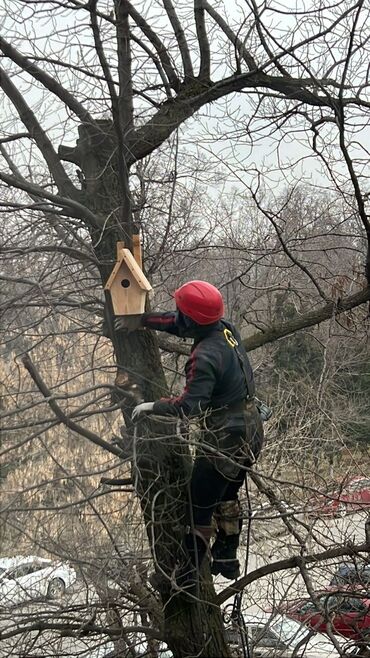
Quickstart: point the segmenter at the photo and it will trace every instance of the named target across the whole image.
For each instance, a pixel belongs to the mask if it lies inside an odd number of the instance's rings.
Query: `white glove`
[[[145,402],[136,406],[133,410],[132,415],[131,417],[133,422],[137,422],[142,415],[145,414],[153,412],[154,402]]]

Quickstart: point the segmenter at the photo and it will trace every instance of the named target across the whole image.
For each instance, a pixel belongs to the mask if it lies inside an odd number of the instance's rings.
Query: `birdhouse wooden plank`
[[[111,297],[113,309],[115,315],[132,315],[144,313],[145,309],[146,296],[153,288],[145,276],[140,266],[136,261],[134,256],[131,251],[125,248],[120,248],[122,243],[117,243],[117,261],[105,286],[105,290],[109,292]],[[137,253],[139,249],[136,247]]]

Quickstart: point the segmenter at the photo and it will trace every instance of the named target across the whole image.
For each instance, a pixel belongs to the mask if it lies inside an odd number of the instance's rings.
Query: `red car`
[[[290,602],[280,607],[280,611],[292,618],[308,625],[318,632],[327,633],[329,628],[333,633],[355,640],[362,640],[370,635],[370,592],[366,592],[363,588],[350,587],[332,587],[316,593],[318,605],[311,599],[298,599]]]
[[[316,513],[323,515],[344,516],[351,511],[360,510],[366,510],[370,508],[370,478],[358,476],[350,479],[346,482],[338,484],[337,488],[332,492],[326,496],[320,496],[316,501],[314,505]]]

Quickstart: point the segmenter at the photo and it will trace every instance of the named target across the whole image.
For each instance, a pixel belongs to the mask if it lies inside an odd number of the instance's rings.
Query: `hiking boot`
[[[214,559],[211,566],[211,571],[212,575],[217,575],[219,574],[226,578],[231,580],[235,580],[240,577],[240,564],[238,558],[226,560]]]
[[[227,535],[223,533],[219,533],[215,542],[212,547],[211,552],[213,560],[211,567],[211,572],[214,576],[220,574],[226,578],[232,580],[234,580],[240,576],[240,564],[237,558],[237,550],[239,542],[239,534]]]

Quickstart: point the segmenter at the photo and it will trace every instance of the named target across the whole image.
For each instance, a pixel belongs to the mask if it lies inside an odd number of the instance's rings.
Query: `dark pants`
[[[263,431],[261,419],[253,402],[248,402],[242,414],[240,428],[227,429],[228,415],[220,413],[209,419],[207,428],[203,436],[193,468],[190,485],[190,514],[189,523],[197,532],[186,536],[185,544],[192,563],[197,565],[201,564],[211,537],[212,516],[219,504],[238,500],[238,493],[244,481],[247,467],[251,466],[259,455],[263,440]],[[225,554],[224,547],[221,547],[221,542],[226,542],[229,549],[229,557],[234,555],[238,545],[242,524],[236,502],[237,518],[233,513],[235,530],[227,530],[217,521],[218,528],[217,539],[212,548],[212,556],[216,552],[218,559]],[[210,426],[213,420],[213,427]]]
[[[211,525],[213,512],[216,506],[221,502],[226,501],[237,500],[238,496],[238,492],[244,481],[246,472],[244,468],[241,469],[235,479],[230,479],[221,474],[210,461],[206,456],[200,456],[195,459],[191,481],[191,501],[194,526],[207,526]]]
[[[191,504],[193,515],[192,523],[196,526],[207,526],[211,524],[213,511],[220,502],[238,500],[238,492],[244,481],[246,473],[245,468],[251,466],[259,456],[262,446],[264,436],[262,422],[254,401],[248,401],[241,415],[240,428],[227,429],[230,419],[227,411],[220,411],[208,420],[208,426],[200,445],[198,455],[195,460],[191,480]]]

